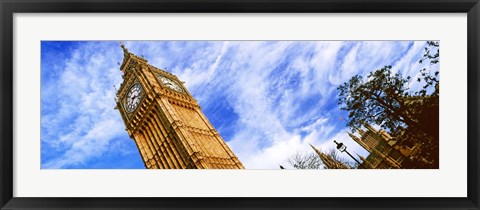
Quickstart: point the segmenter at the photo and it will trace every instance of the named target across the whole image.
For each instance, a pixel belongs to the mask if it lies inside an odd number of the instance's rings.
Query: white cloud
[[[194,89],[200,85],[204,85],[210,81],[217,70],[218,66],[222,59],[224,54],[225,54],[229,47],[229,42],[223,42],[221,48],[209,48],[208,50],[202,51],[202,54],[195,56],[196,60],[191,66],[184,69],[175,69],[175,72],[178,72],[177,76],[183,80],[188,81],[186,85],[188,89]]]
[[[228,88],[224,90],[235,112],[240,118],[237,124],[238,129],[233,138],[229,143],[247,168],[277,168],[279,164],[297,149],[303,141],[298,133],[288,132],[283,125],[289,120],[293,120],[291,116],[298,112],[301,108],[295,101],[300,97],[288,90],[270,93],[268,88],[276,82],[283,83],[290,81],[281,81],[285,78],[269,78],[270,73],[285,59],[285,50],[296,43],[279,43],[271,45],[263,42],[232,43],[237,54],[232,55],[230,65],[223,66],[226,70],[215,75],[216,79],[209,82],[228,83]],[[303,73],[303,77],[299,77],[300,87],[305,88],[305,82],[310,82],[308,72],[312,70],[307,67],[310,61],[297,57],[293,67]],[[312,130],[308,138],[315,138],[334,129],[327,126],[317,130]],[[273,102],[274,99],[280,99],[278,108]],[[284,70],[280,73],[288,74],[288,70]],[[273,98],[270,94],[278,94]],[[302,94],[308,96],[307,91]],[[318,126],[314,124],[309,127]],[[233,72],[234,77],[230,77]],[[205,98],[209,96],[199,96]],[[321,121],[316,121],[317,125]],[[202,93],[209,93],[204,91]]]
[[[339,59],[342,61],[339,69],[335,71],[330,72],[329,77],[330,81],[332,85],[337,86],[341,84],[356,74],[358,74],[360,69],[359,66],[359,62],[357,58],[358,51],[361,45],[360,43],[356,43],[348,52],[344,57]],[[364,56],[366,55],[361,55]]]
[[[123,124],[119,120],[118,111],[113,109],[115,105],[113,84],[118,84],[122,76],[118,69],[114,71],[112,67],[116,61],[110,58],[115,52],[99,43],[89,43],[74,50],[72,57],[65,61],[65,66],[58,80],[42,84],[42,97],[49,96],[47,100],[58,102],[59,109],[55,110],[45,111],[42,115],[42,142],[60,150],[55,157],[42,163],[42,168],[61,168],[81,165],[95,157],[101,157],[115,138],[125,133]],[[42,69],[48,72],[49,69]]]

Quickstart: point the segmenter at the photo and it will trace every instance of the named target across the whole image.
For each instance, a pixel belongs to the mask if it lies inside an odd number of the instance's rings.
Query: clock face
[[[171,89],[179,92],[183,92],[183,90],[178,83],[170,79],[159,75],[158,78],[163,85]]]
[[[137,107],[140,102],[141,98],[142,88],[140,84],[138,83],[136,83],[133,85],[132,86],[127,94],[126,103],[126,108],[127,112],[133,112]]]

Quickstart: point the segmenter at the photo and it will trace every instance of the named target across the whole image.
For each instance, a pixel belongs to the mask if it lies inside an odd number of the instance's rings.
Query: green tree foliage
[[[427,90],[430,86],[435,88],[432,94],[433,95],[438,96],[439,92],[439,71],[431,72],[431,68],[424,68],[420,70],[421,74],[421,77],[417,78],[417,81],[420,82],[423,80],[425,84],[421,90],[416,92],[416,94],[418,94],[422,96],[426,96],[427,94]],[[430,66],[437,64],[439,61],[439,43],[434,41],[429,41],[428,40],[427,45],[424,49],[424,53],[423,57],[419,60],[419,63],[423,63],[425,61],[429,61]]]
[[[408,108],[406,99],[409,97],[408,87],[407,83],[410,78],[403,79],[399,73],[392,75],[391,70],[391,66],[386,66],[369,74],[365,82],[361,76],[357,75],[351,78],[349,81],[338,87],[339,92],[339,105],[345,105],[341,108],[349,112],[349,120],[348,125],[352,127],[360,127],[363,122],[373,123],[392,130],[398,130],[399,126],[409,125],[413,127],[416,123],[411,116],[411,112]]]
[[[349,81],[338,87],[339,93],[339,97],[338,104],[341,105],[341,109],[347,111],[349,120],[347,125],[353,129],[361,126],[363,122],[380,125],[384,129],[396,136],[401,137],[399,144],[409,145],[420,144],[422,145],[420,153],[416,157],[421,167],[434,168],[438,168],[439,111],[439,71],[431,72],[432,66],[439,63],[439,43],[432,41],[427,43],[422,59],[418,62],[430,62],[430,66],[420,70],[420,75],[416,82],[421,82],[422,86],[420,90],[415,91],[411,91],[409,87],[410,77],[403,77],[398,73],[392,73],[391,66],[386,66],[378,70],[369,73],[366,79],[358,75],[352,77]]]

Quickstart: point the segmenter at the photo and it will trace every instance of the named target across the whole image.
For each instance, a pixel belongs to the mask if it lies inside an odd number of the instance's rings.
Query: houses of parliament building
[[[356,142],[369,152],[369,154],[366,158],[359,156],[363,163],[358,168],[371,169],[392,169],[411,168],[412,166],[410,158],[418,152],[419,146],[417,145],[409,146],[397,144],[397,139],[389,135],[390,134],[383,130],[378,130],[369,124],[365,123],[364,124],[365,129],[357,128],[358,136],[349,132],[348,135]]]
[[[383,130],[378,130],[369,124],[363,123],[365,129],[357,128],[356,129],[358,133],[355,134],[348,132],[348,136],[370,153],[366,158],[359,155],[358,156],[362,161],[355,160],[360,164],[355,167],[345,162],[342,162],[333,158],[325,153],[319,150],[310,144],[312,148],[321,160],[326,169],[352,169],[356,168],[361,169],[397,169],[414,168],[418,167],[418,163],[412,162],[412,157],[418,153],[420,148],[418,144],[411,146],[397,144],[398,139],[390,136],[390,134]]]

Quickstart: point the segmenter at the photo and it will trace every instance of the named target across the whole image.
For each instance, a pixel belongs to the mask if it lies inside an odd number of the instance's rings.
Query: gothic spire
[[[120,70],[124,73],[130,69],[130,67],[127,67],[134,63],[147,63],[148,61],[144,58],[138,56],[128,51],[128,49],[125,45],[124,42],[119,42],[120,47],[123,49],[124,55],[122,63],[120,67]],[[128,63],[130,64],[127,64]]]
[[[361,138],[358,137],[349,132],[347,132],[350,137],[361,146],[369,152],[373,151],[372,150],[369,146],[364,143]],[[360,129],[359,128],[359,132],[362,136],[363,139],[363,134],[364,132]],[[363,132],[360,132],[361,131]]]
[[[326,168],[331,169],[350,169],[350,167],[336,160],[322,152],[315,147],[311,144],[309,142],[309,144],[314,150],[320,158],[324,164]]]
[[[120,41],[119,44],[120,46],[123,50],[128,52],[128,49],[125,47],[124,42]]]
[[[356,154],[362,161],[362,165],[364,169],[369,169],[374,167],[369,163],[369,161],[367,159],[362,156],[358,154]]]
[[[369,124],[365,122],[363,122],[363,125],[369,130],[374,133],[377,133],[377,131],[374,127]]]

